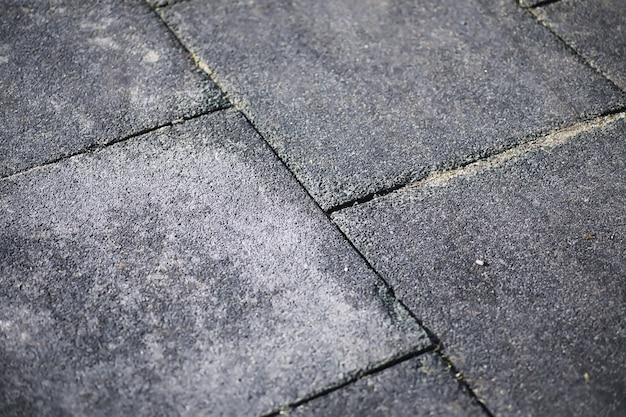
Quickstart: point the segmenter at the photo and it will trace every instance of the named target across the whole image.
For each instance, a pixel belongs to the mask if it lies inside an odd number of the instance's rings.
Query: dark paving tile
[[[227,104],[213,83],[197,69],[182,48],[143,1],[90,1],[66,0],[50,2],[29,2],[8,0],[3,2],[0,25],[0,176],[5,176],[33,166],[169,122],[176,119],[223,107]]]
[[[534,9],[534,14],[578,52],[623,90],[626,90],[626,2],[622,0],[597,0],[591,1],[565,0]]]
[[[626,118],[562,142],[555,138],[542,149],[531,151],[493,167],[465,170],[466,174],[425,182],[422,186],[405,190],[336,213],[333,218],[418,317],[441,338],[448,355],[495,414],[505,416],[626,416],[626,209]]]
[[[486,416],[480,406],[460,386],[444,362],[435,353],[428,353],[385,370],[377,374],[360,380],[341,389],[307,403],[287,413],[290,417],[305,416],[370,416]]]
[[[251,415],[266,412],[348,378],[353,371],[373,366],[393,356],[431,345],[422,330],[389,295],[376,277],[238,113],[225,110],[87,154],[0,180],[0,368],[2,372],[0,415],[115,415]]]
[[[519,141],[523,137],[578,119],[622,106],[626,100],[616,87],[583,64],[557,38],[511,0],[482,0],[428,2],[343,0],[276,2],[223,1],[185,1],[159,11],[193,52],[211,69],[216,80],[247,114],[318,202],[326,209],[387,187],[417,179],[437,167],[452,166]]]

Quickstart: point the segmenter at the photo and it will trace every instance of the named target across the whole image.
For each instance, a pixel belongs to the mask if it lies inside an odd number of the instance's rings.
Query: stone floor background
[[[255,1],[3,1],[0,27],[0,415],[293,415],[626,416],[626,83],[626,3],[620,0],[494,1]]]

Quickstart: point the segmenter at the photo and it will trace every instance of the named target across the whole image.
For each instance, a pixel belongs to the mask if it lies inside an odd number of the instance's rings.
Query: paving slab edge
[[[383,371],[401,363],[430,352],[437,352],[438,348],[432,345],[426,348],[409,350],[405,352],[401,352],[387,359],[377,362],[371,364],[367,367],[361,370],[354,371],[349,374],[342,380],[317,391],[315,391],[301,398],[287,404],[280,406],[269,412],[260,416],[263,417],[271,417],[281,415],[308,402],[324,396],[349,385],[363,378]]]
[[[347,375],[345,379],[261,415],[267,417],[282,415],[299,406],[356,382],[361,378],[381,372],[396,365],[426,353],[435,352],[446,364],[453,374],[459,385],[481,408],[488,417],[494,417],[485,400],[477,396],[462,374],[441,350],[437,336],[424,326],[402,302],[395,295],[391,287],[332,219],[332,214],[342,209],[425,184],[444,184],[454,177],[473,175],[499,166],[508,161],[521,157],[537,149],[549,149],[564,143],[582,133],[606,126],[626,117],[626,109],[622,108],[610,110],[606,113],[580,121],[565,127],[559,127],[551,132],[538,132],[497,149],[486,149],[484,154],[448,169],[431,171],[422,179],[406,184],[400,184],[389,190],[382,190],[349,202],[325,209],[313,197],[285,162],[257,128],[250,116],[245,110],[245,103],[229,95],[208,65],[202,61],[176,33],[174,29],[163,19],[160,10],[177,3],[185,2],[187,0],[175,0],[170,3],[151,7],[160,20],[192,58],[194,62],[210,79],[218,88],[234,110],[240,113],[265,143],[284,167],[331,222],[376,275],[381,283],[381,297],[399,323],[411,321],[425,331],[433,344],[425,348],[414,348],[380,361],[369,364],[366,368],[354,371]],[[555,33],[538,17],[533,9],[561,0],[547,0],[530,6],[519,5],[530,13],[544,26],[571,50],[578,59],[595,70],[618,89],[622,91],[615,83],[597,68],[592,65],[571,46]]]
[[[542,7],[550,5],[561,1],[563,0],[547,0],[528,7],[524,7],[533,17],[564,45],[577,57],[580,62],[596,71],[599,75],[605,79],[619,91],[626,92],[625,90],[616,84],[614,80],[610,77],[598,66],[588,59],[578,50],[578,46],[557,33],[547,18],[546,14]]]
[[[502,149],[484,157],[476,159],[449,169],[432,171],[421,179],[413,182],[377,192],[360,199],[334,207],[325,212],[332,218],[333,214],[354,206],[372,201],[413,188],[428,184],[435,185],[443,185],[451,179],[461,176],[472,176],[501,165],[510,160],[518,158],[538,149],[548,149],[556,147],[574,138],[580,134],[607,126],[622,119],[626,118],[626,109],[619,109],[589,120],[580,121],[565,127],[540,136],[527,137],[524,141],[514,146]]]
[[[137,138],[164,128],[173,126],[220,111],[228,110],[231,106],[229,102],[225,102],[225,105],[219,108],[206,111],[199,112],[190,116],[183,117],[161,124],[143,129],[138,131],[115,139],[102,144],[96,144],[77,151],[39,164],[10,174],[5,176],[0,177],[0,181],[12,178],[29,173],[29,172],[50,166],[62,161],[83,155],[89,154],[103,150],[113,145]]]

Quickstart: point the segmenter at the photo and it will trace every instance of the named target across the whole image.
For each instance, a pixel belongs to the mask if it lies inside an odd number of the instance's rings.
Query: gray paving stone
[[[370,416],[486,416],[481,407],[465,392],[461,388],[444,362],[435,353],[428,353],[390,368],[307,403],[285,414],[293,417],[306,416]]]
[[[0,176],[4,176],[145,130],[173,120],[228,106],[215,85],[199,70],[158,18],[143,1],[99,1],[65,0],[50,2],[29,2],[8,0],[2,2],[2,16],[0,23]]]
[[[626,91],[626,3],[622,0],[596,0],[592,1],[565,0],[532,10],[540,19],[579,53],[622,89]]]
[[[532,151],[495,166],[466,171],[465,175],[443,178],[335,213],[333,218],[394,289],[398,297],[442,340],[444,350],[496,416],[626,416],[626,197],[626,118],[616,122],[563,141],[554,139],[541,149]]]
[[[134,416],[251,415],[263,413],[344,380],[359,369],[364,369],[401,354],[431,345],[423,331],[389,295],[372,272],[273,155],[239,113],[224,110],[118,144],[0,180],[0,368],[3,374],[0,395],[1,416],[46,415]]]
[[[224,0],[209,2],[191,0],[158,10],[190,49],[198,55],[220,85],[244,111],[324,209],[418,178],[431,170],[457,164],[518,142],[521,138],[581,118],[625,105],[625,96],[607,80],[578,61],[571,51],[530,15],[510,0],[482,0],[426,2],[338,0],[277,2],[257,2]]]

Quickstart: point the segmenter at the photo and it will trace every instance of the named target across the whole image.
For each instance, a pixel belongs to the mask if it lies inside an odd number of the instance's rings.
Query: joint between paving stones
[[[599,67],[595,65],[581,54],[578,51],[578,50],[565,39],[555,31],[545,19],[542,12],[538,10],[541,6],[545,6],[559,1],[561,0],[548,0],[523,9],[530,13],[537,21],[540,24],[544,27],[564,45],[565,45],[580,63],[589,67],[606,80],[615,88],[619,91],[626,92],[626,90],[621,88],[606,74]]]
[[[276,408],[271,412],[261,415],[261,417],[271,417],[285,414],[294,409],[302,405],[345,387],[367,377],[372,376],[399,364],[425,354],[432,352],[436,352],[439,347],[432,345],[426,348],[418,349],[407,352],[401,353],[389,359],[371,366],[365,369],[353,372],[349,375],[344,380],[285,405]]]
[[[345,240],[353,251],[359,256],[369,270],[376,275],[379,282],[378,293],[381,301],[387,310],[389,315],[401,326],[407,324],[407,319],[418,325],[427,335],[433,348],[437,348],[440,343],[440,339],[418,319],[408,307],[399,299],[396,296],[392,286],[380,274],[343,231],[322,208],[309,192],[309,191],[297,178],[282,158],[278,155],[276,151],[268,142],[244,111],[238,110],[257,135],[262,139],[265,144],[284,168],[301,187],[310,199],[326,217],[330,223]]]
[[[434,346],[438,345],[439,339],[418,320],[408,308],[396,298],[393,289],[389,284],[373,267],[358,249],[354,246],[352,242],[332,220],[329,213],[325,212],[306,187],[301,183],[293,172],[252,121],[249,115],[233,102],[224,89],[213,77],[213,72],[177,35],[173,28],[155,11],[164,25],[165,25],[181,46],[194,60],[199,68],[207,74],[216,85],[231,105],[234,110],[238,111],[255,132],[263,141],[275,157],[292,177],[302,188],[309,198],[312,200],[322,213],[325,213],[328,220],[361,258],[365,263],[368,269],[376,274],[377,278],[382,286],[379,290],[380,297],[388,310],[390,315],[399,319],[400,325],[404,320],[398,316],[405,314],[409,315],[412,321],[419,325],[425,332]],[[402,312],[396,311],[398,309],[404,310]]]
[[[26,174],[34,170],[40,169],[57,163],[66,160],[76,157],[97,152],[116,144],[121,143],[164,128],[176,125],[216,112],[225,110],[231,107],[230,103],[227,105],[213,110],[199,112],[190,116],[186,116],[155,126],[143,129],[125,136],[109,141],[105,143],[92,145],[75,152],[67,154],[45,162],[13,173],[0,178],[0,181],[7,180],[20,175]]]
[[[356,371],[344,381],[301,399],[278,408],[263,417],[275,416],[312,400],[323,396],[367,376],[384,370],[422,354],[439,349],[440,339],[429,329],[396,297],[392,287],[373,267],[365,257],[339,227],[331,220],[329,212],[324,211],[308,190],[298,179],[294,173],[271,145],[246,113],[240,107],[235,105],[222,86],[214,78],[212,70],[177,36],[175,32],[159,15],[160,19],[181,45],[193,59],[197,66],[209,76],[236,111],[238,111],[255,132],[263,141],[276,158],[303,190],[341,235],[355,252],[359,255],[369,270],[376,274],[380,284],[379,291],[379,296],[391,317],[401,326],[408,320],[417,325],[425,332],[431,343],[427,348],[409,352],[364,369]]]
[[[465,160],[452,165],[448,168],[434,170],[415,181],[399,183],[387,188],[381,189],[362,197],[332,207],[325,212],[329,215],[353,206],[369,202],[403,190],[435,183],[442,184],[455,177],[474,174],[496,167],[507,161],[521,156],[537,149],[554,147],[585,132],[600,128],[626,117],[626,108],[622,108],[607,111],[596,117],[578,121],[565,127],[559,128],[548,133],[528,136],[519,141],[488,149],[475,156],[470,156]]]
[[[219,83],[210,67],[200,59],[200,57],[192,51],[190,47],[178,36],[173,27],[171,27],[169,23],[163,19],[159,11],[160,10],[177,3],[184,2],[188,0],[175,0],[162,6],[150,7],[160,21],[183,50],[193,61],[197,68],[199,68],[206,77],[216,86],[230,106],[236,110],[241,112],[239,108],[234,101],[228,94],[223,85]]]
[[[381,285],[379,289],[381,300],[389,310],[389,314],[397,318],[401,326],[406,319],[399,320],[395,310],[399,309],[424,330],[431,342],[428,347],[398,354],[391,358],[350,373],[344,380],[285,405],[276,408],[262,417],[278,416],[309,402],[354,383],[361,379],[375,374],[426,353],[435,352],[444,362],[453,374],[459,385],[482,410],[489,417],[495,417],[483,400],[478,397],[462,374],[443,353],[439,338],[418,319],[395,295],[392,287],[374,268],[348,237],[331,218],[332,213],[356,204],[362,203],[411,187],[417,186],[429,181],[436,181],[448,176],[453,177],[472,170],[479,169],[486,164],[494,166],[530,151],[548,145],[555,146],[583,132],[609,124],[616,120],[626,117],[626,109],[622,108],[604,113],[592,119],[579,121],[569,126],[548,133],[540,132],[497,148],[487,149],[476,155],[472,155],[444,170],[431,171],[418,180],[410,183],[400,181],[392,186],[325,210],[319,204],[267,140],[244,110],[226,91],[221,83],[216,79],[212,70],[193,52],[160,15],[157,11],[174,3],[168,3],[162,6],[157,6],[152,9],[181,46],[191,57],[198,68],[203,71],[218,88],[234,110],[239,112],[289,173],[341,234],[348,243],[359,255],[369,269],[375,273]],[[592,66],[570,45],[548,28],[559,40],[565,44],[582,63],[591,67],[615,86],[613,82],[596,68]],[[534,14],[529,8],[549,4],[560,0],[547,0],[525,9]],[[186,0],[173,0],[177,3]],[[544,24],[537,18],[540,24]]]

